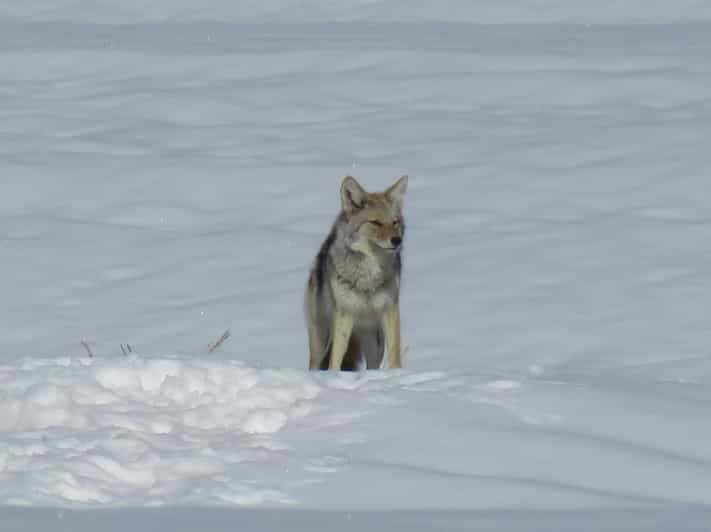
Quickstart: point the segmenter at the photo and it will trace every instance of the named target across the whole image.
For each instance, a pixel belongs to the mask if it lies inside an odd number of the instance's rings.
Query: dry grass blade
[[[84,340],[83,341],[82,339],[81,344],[87,352],[89,357],[92,358],[93,358],[93,353],[88,343]]]
[[[122,352],[124,356],[129,356],[127,355],[133,353],[133,351],[130,345],[130,344],[120,344],[120,347]]]
[[[211,353],[213,352],[221,346],[225,341],[231,337],[231,334],[229,330],[226,330],[219,339],[215,342],[208,345],[208,352]]]

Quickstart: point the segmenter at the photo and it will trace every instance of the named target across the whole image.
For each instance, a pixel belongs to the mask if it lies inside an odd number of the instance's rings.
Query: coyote
[[[406,191],[408,178],[404,176],[384,192],[369,193],[352,177],[348,176],[342,181],[341,192],[342,209],[316,258],[308,280],[305,296],[305,312],[308,330],[311,370],[357,370],[365,360],[367,370],[380,368],[384,355],[385,342],[388,346],[389,367],[401,368],[399,294],[402,263],[401,253],[405,227],[402,212],[403,197]]]

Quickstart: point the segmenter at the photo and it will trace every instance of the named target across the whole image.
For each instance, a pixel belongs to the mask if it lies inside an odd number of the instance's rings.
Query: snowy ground
[[[204,10],[187,1],[0,1],[0,435],[0,531],[117,529],[182,530],[275,529],[287,520],[293,529],[390,530],[707,530],[711,528],[711,330],[708,319],[711,296],[711,151],[711,8],[703,2],[461,1],[451,3],[347,0],[337,10],[327,1],[213,2]],[[404,371],[335,375],[308,373],[301,300],[308,267],[338,208],[338,185],[347,172],[372,188],[382,188],[404,172],[411,176],[406,206],[409,225],[403,293],[403,337],[407,348]],[[207,347],[227,328],[233,336],[212,354]]]

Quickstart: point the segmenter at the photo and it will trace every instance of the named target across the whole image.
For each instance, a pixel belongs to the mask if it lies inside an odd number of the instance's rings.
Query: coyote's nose
[[[391,239],[391,243],[393,246],[394,247],[399,247],[402,243],[402,238],[400,237],[394,237],[392,238]]]

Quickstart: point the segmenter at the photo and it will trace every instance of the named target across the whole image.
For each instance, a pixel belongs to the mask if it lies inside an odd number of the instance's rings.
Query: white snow
[[[711,291],[711,151],[711,4],[700,1],[485,1],[273,0],[232,2],[33,0],[0,5],[0,531],[171,530],[336,530],[708,530],[711,522],[711,330],[708,320]],[[371,188],[383,188],[403,173],[409,174],[403,312],[404,370],[335,375],[309,372],[301,302],[308,268],[338,209],[340,178],[350,172]],[[232,336],[212,353],[208,348],[228,328]]]
[[[290,497],[275,490],[247,489],[236,481],[240,477],[241,463],[247,461],[258,463],[270,457],[264,449],[279,449],[279,441],[271,438],[291,419],[306,417],[321,388],[303,372],[256,370],[237,362],[130,356],[103,361],[93,358],[27,360],[0,368],[3,399],[0,414],[3,434],[2,473],[5,481],[0,486],[0,499],[12,505],[37,505],[111,503],[119,505],[152,506],[181,503],[228,502],[247,504],[290,501]]]

